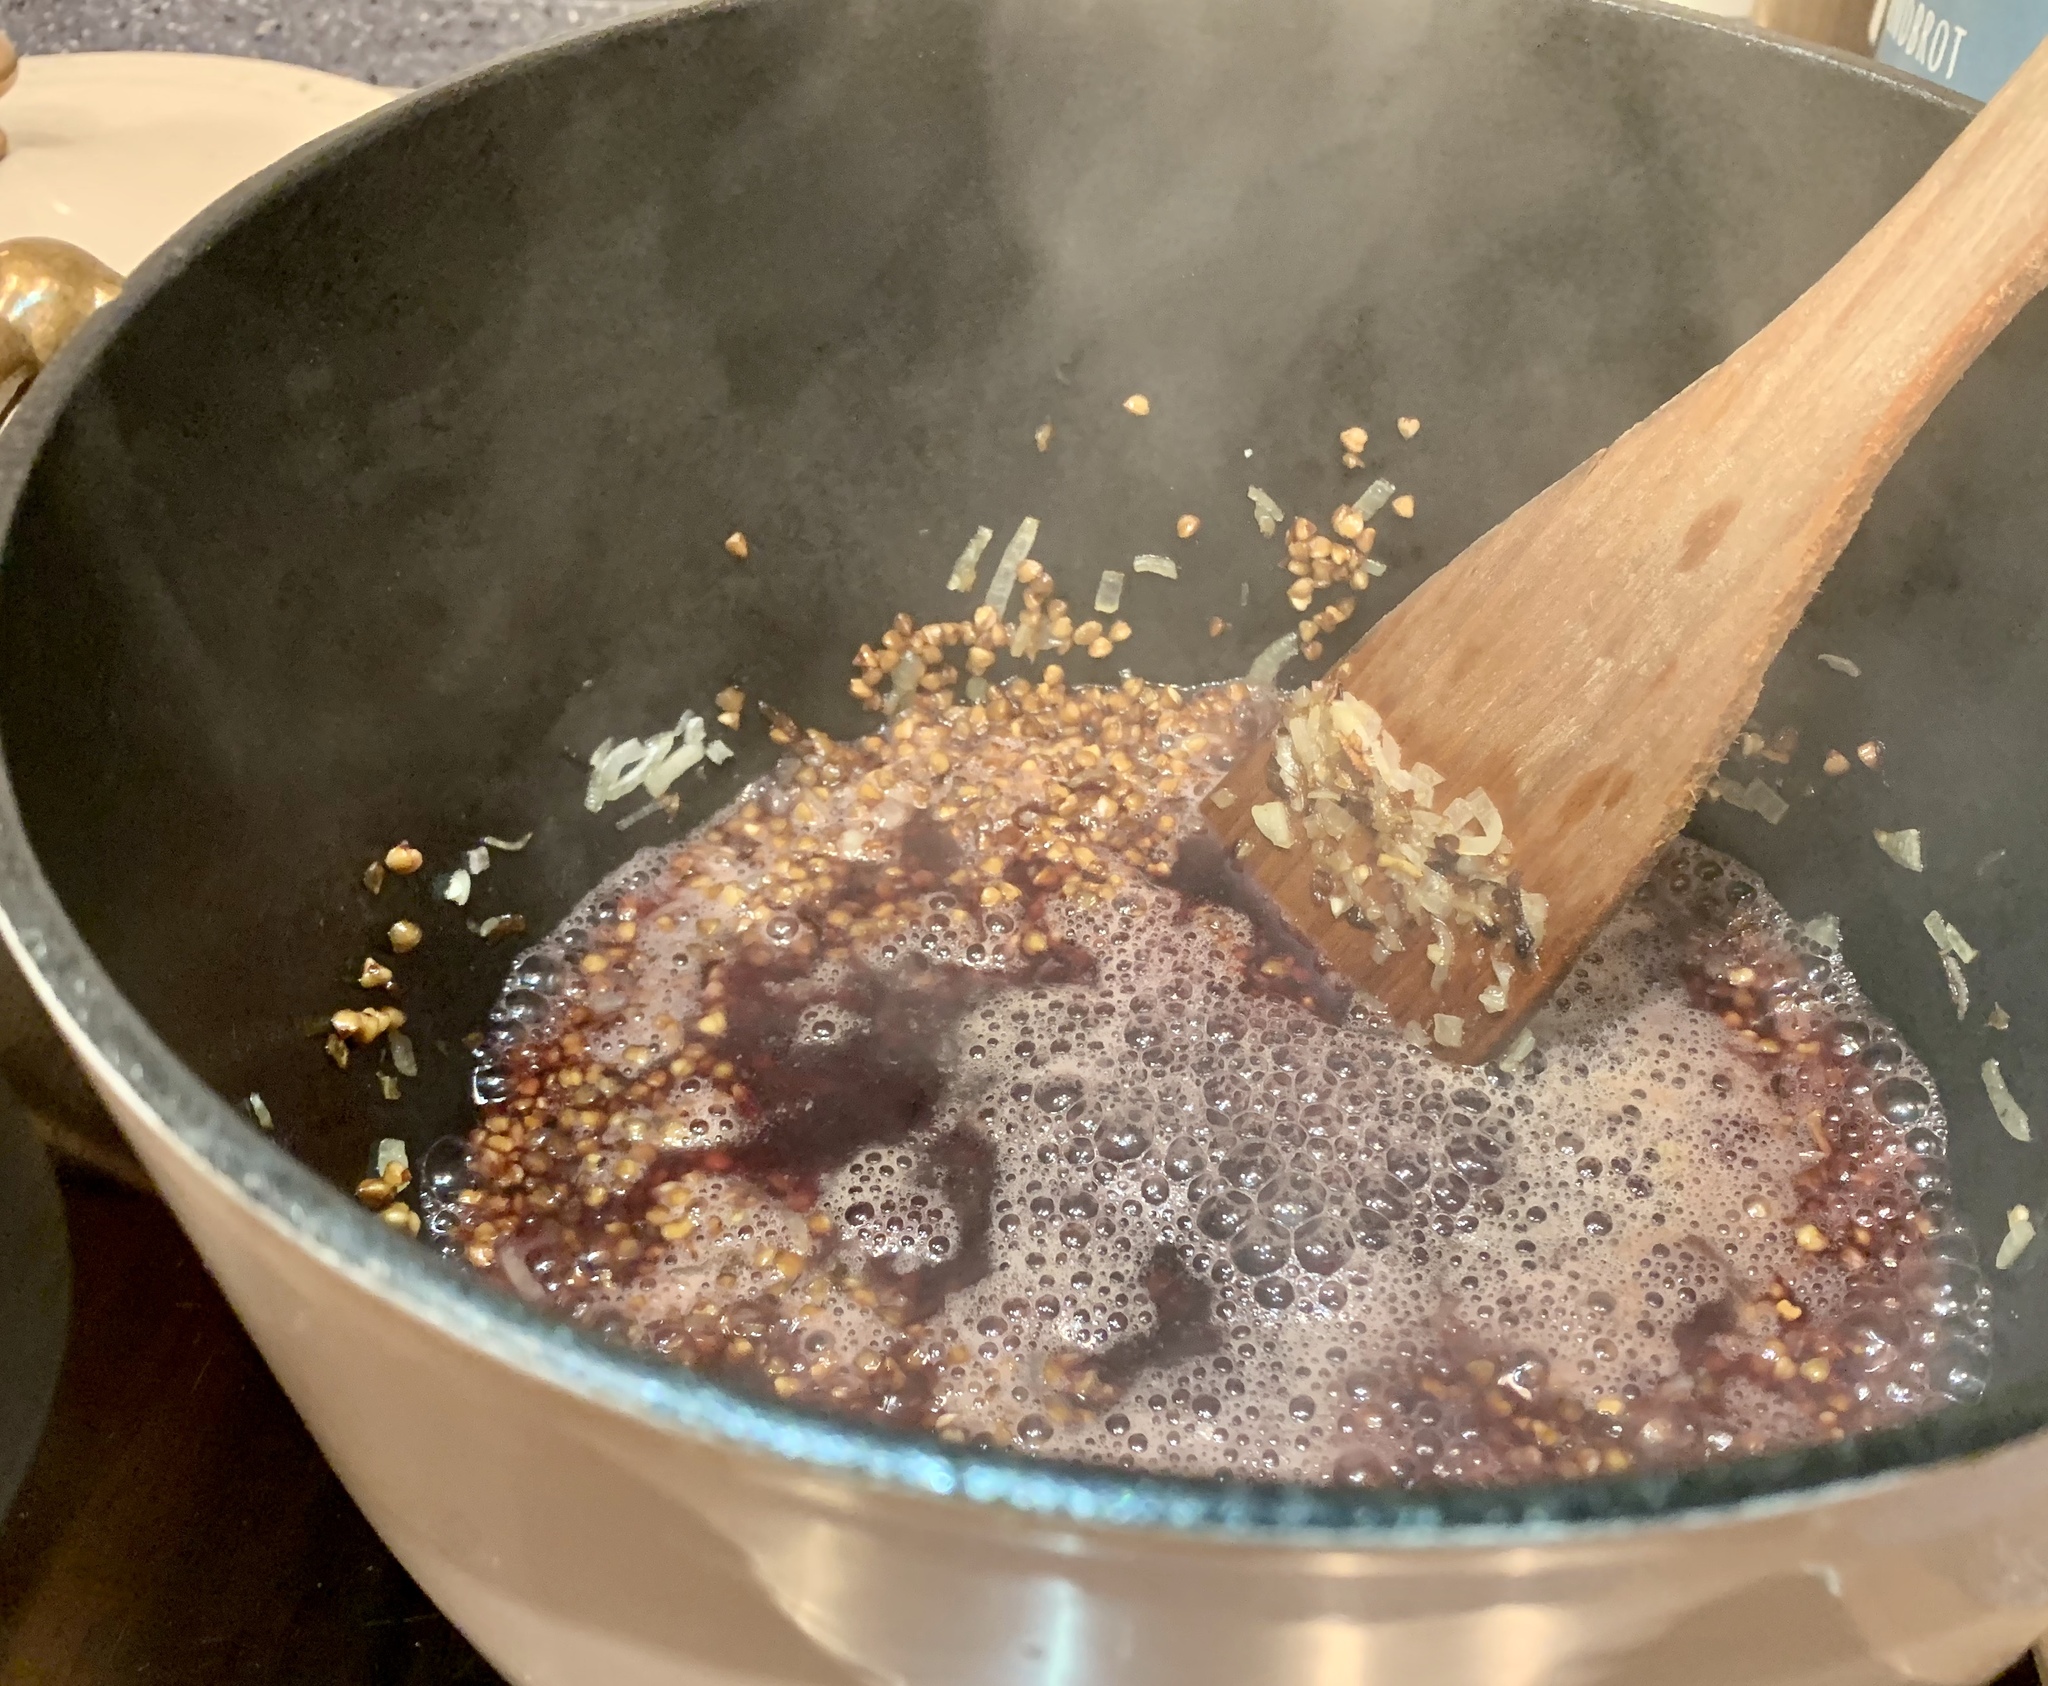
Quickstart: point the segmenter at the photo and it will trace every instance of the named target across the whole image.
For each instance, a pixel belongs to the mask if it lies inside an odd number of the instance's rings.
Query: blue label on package
[[[2048,0],[1878,0],[1873,15],[1878,57],[1883,63],[1912,72],[1979,99],[1988,99],[2048,34]]]

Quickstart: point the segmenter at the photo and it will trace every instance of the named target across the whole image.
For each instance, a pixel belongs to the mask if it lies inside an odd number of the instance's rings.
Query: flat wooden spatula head
[[[1644,623],[1644,593],[1598,589],[1600,517],[1574,521],[1575,495],[1602,464],[1597,458],[1485,537],[1378,624],[1312,687],[1291,697],[1279,733],[1234,769],[1205,809],[1213,829],[1330,964],[1448,1058],[1476,1063],[1499,1054],[1626,889],[1682,824],[1694,793],[1746,716],[1768,651],[1752,605],[1685,630]]]

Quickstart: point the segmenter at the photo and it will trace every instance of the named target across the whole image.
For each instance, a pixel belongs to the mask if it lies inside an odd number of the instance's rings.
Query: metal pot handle
[[[0,242],[0,421],[6,417],[33,380],[93,312],[121,294],[123,277],[77,246],[51,237],[26,236]]]

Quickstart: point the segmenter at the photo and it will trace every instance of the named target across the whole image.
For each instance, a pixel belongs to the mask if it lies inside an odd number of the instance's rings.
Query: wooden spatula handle
[[[1815,382],[1787,408],[1806,430],[1807,449],[1833,448],[1846,457],[1843,489],[1859,518],[1875,486],[1926,417],[1988,343],[2048,281],[2048,43],[2042,44],[1915,187],[1813,288],[1709,379],[1754,382],[1769,363],[1768,386],[1788,394]],[[1797,454],[1801,440],[1784,441]]]

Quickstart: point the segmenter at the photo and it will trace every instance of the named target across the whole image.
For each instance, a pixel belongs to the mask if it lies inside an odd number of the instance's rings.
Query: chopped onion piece
[[[1982,1063],[1981,1076],[1995,1114],[2008,1135],[2021,1142],[2031,1142],[2028,1116],[2011,1094],[1995,1057]]]
[[[1101,574],[1094,600],[1094,608],[1097,613],[1114,613],[1119,607],[1125,576],[1121,571],[1105,569]]]
[[[1220,809],[1227,809],[1235,805],[1236,795],[1226,786],[1219,786],[1213,793],[1210,799],[1213,805]]]
[[[1523,917],[1531,936],[1539,947],[1544,939],[1548,910],[1548,898],[1542,894],[1524,890],[1520,896]]]
[[[705,759],[715,765],[721,765],[733,758],[735,753],[729,745],[722,740],[712,740],[705,745],[704,753]]]
[[[1010,599],[1018,572],[1036,539],[1039,529],[1039,520],[1028,516],[1019,525],[1001,556],[984,598],[984,604],[994,609],[999,618],[1007,618]]]
[[[394,1030],[389,1032],[387,1038],[394,1067],[402,1075],[409,1078],[417,1077],[419,1071],[414,1044],[403,1031]]]
[[[1497,1014],[1505,1010],[1508,1003],[1508,993],[1505,987],[1498,983],[1480,992],[1478,999],[1481,1006],[1490,1014]]]
[[[518,852],[523,850],[530,844],[534,833],[530,830],[517,839],[509,840],[489,835],[484,836],[481,841],[484,846],[499,852]]]
[[[379,1141],[375,1150],[372,1163],[372,1175],[382,1177],[388,1182],[397,1180],[391,1175],[394,1169],[400,1173],[409,1172],[409,1156],[405,1142],[395,1138],[386,1138]]]
[[[1370,577],[1376,578],[1384,575],[1388,571],[1385,562],[1375,557],[1367,557],[1363,563],[1364,572]]]
[[[699,742],[685,742],[650,769],[642,781],[642,788],[657,802],[665,796],[674,782],[704,757],[706,752]]]
[[[1277,800],[1252,806],[1251,816],[1258,830],[1276,847],[1284,850],[1293,847],[1294,839],[1290,813],[1285,803]]]
[[[443,881],[440,891],[442,898],[457,906],[466,905],[471,891],[471,876],[466,869],[458,868]]]
[[[1535,1037],[1532,1031],[1525,1027],[1515,1037],[1508,1048],[1496,1062],[1502,1069],[1512,1071],[1519,1067],[1535,1049]]]
[[[1880,829],[1872,831],[1874,839],[1883,852],[1898,864],[1911,871],[1920,872],[1924,870],[1921,835],[1917,827],[1893,832]]]
[[[2008,1230],[2001,1242],[1994,1260],[1994,1268],[2001,1270],[2009,1269],[2018,1259],[2035,1237],[2036,1232],[2027,1207],[2016,1204],[2008,1210]]]
[[[1838,917],[1832,914],[1823,914],[1799,926],[1798,932],[1816,947],[1828,952],[1838,952],[1841,945],[1841,931]]]
[[[397,1078],[389,1072],[379,1072],[377,1075],[382,1098],[388,1102],[395,1102],[401,1098],[401,1089]]]
[[[1464,1038],[1464,1020],[1459,1015],[1437,1014],[1433,1016],[1433,1033],[1435,1041],[1442,1046],[1457,1047],[1462,1045]]]
[[[1134,572],[1152,574],[1173,579],[1178,579],[1177,565],[1172,558],[1163,555],[1148,553],[1135,556],[1132,565]]]
[[[1291,794],[1299,794],[1301,782],[1300,768],[1305,761],[1312,764],[1316,756],[1313,729],[1305,718],[1298,716],[1288,722],[1287,736],[1276,738],[1274,746],[1274,759],[1284,788]]]
[[[965,696],[970,704],[980,704],[985,701],[989,690],[989,684],[985,676],[975,676],[968,679],[965,686]]]
[[[1282,667],[1299,653],[1300,647],[1297,633],[1289,632],[1264,648],[1254,660],[1245,677],[1248,685],[1263,686],[1274,683]]]
[[[1255,485],[1248,487],[1247,495],[1252,503],[1256,522],[1262,536],[1272,537],[1286,520],[1285,513],[1265,490]]]
[[[1444,822],[1457,838],[1458,853],[1468,856],[1488,856],[1496,850],[1504,837],[1504,822],[1495,805],[1482,788],[1475,788],[1468,796],[1455,799],[1444,810]],[[1475,837],[1465,831],[1466,824],[1476,822],[1481,829]]]
[[[593,754],[591,761],[593,771],[585,793],[584,806],[592,813],[600,811],[606,804],[634,791],[653,767],[668,751],[675,737],[675,732],[664,732],[645,742],[636,737],[615,743],[608,738]]]
[[[1394,496],[1396,488],[1393,482],[1383,477],[1374,480],[1360,496],[1352,501],[1351,508],[1361,519],[1370,520]]]
[[[1853,678],[1861,677],[1861,669],[1853,660],[1836,654],[1822,653],[1818,656],[1819,661],[1836,671]]]
[[[948,590],[963,593],[971,590],[976,580],[980,559],[994,536],[992,530],[984,526],[978,528],[956,560],[946,583]]]
[[[610,801],[630,794],[641,786],[647,776],[669,752],[676,734],[671,730],[658,733],[642,745],[640,752],[630,765],[618,774],[606,799]]]
[[[1976,961],[1979,952],[1963,938],[1960,932],[1937,911],[1930,911],[1923,921],[1923,925],[1940,950],[1953,955],[1966,965]]]
[[[1777,825],[1789,810],[1789,803],[1761,779],[1752,780],[1743,793],[1745,806],[1773,825]]]
[[[1952,953],[1943,952],[1940,956],[1946,979],[1948,990],[1959,1022],[1967,1017],[1969,1002],[1969,993],[1966,975],[1961,964]]]
[[[265,1131],[274,1131],[275,1125],[271,1114],[262,1096],[256,1092],[252,1092],[247,1096],[246,1105],[256,1124]],[[399,1033],[393,1032],[394,1037]]]
[[[2011,1022],[2009,1016],[1999,1003],[1994,1002],[1993,1008],[1987,1016],[1986,1022],[1989,1028],[2002,1031],[2008,1028]]]
[[[1363,754],[1369,752],[1369,746],[1377,740],[1382,730],[1382,721],[1377,711],[1361,700],[1346,693],[1339,693],[1330,702],[1330,715],[1333,726],[1344,736],[1350,738]]]
[[[905,700],[914,695],[924,671],[923,661],[916,655],[904,652],[891,672],[891,689],[884,701],[886,710],[891,713],[899,709]],[[1020,620],[1019,637],[1022,633],[1022,624]],[[1013,644],[1012,653],[1018,653]]]
[[[491,858],[488,848],[480,844],[466,851],[464,863],[471,876],[479,875],[489,870]]]
[[[608,738],[593,752],[590,761],[592,770],[583,802],[587,812],[598,813],[611,798],[609,794],[620,772],[641,750],[640,740],[631,737],[622,744]]]
[[[496,1260],[509,1286],[526,1302],[538,1305],[546,1299],[546,1291],[533,1275],[520,1249],[501,1240],[494,1249]]]

